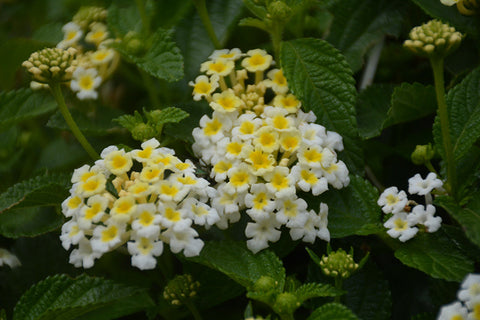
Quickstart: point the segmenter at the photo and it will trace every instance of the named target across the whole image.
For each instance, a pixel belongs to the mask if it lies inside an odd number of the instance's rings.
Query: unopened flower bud
[[[254,290],[260,292],[266,292],[274,289],[278,283],[272,278],[268,276],[262,276],[255,282],[254,286]]]
[[[292,12],[292,10],[285,2],[281,1],[272,1],[268,6],[268,12],[270,15],[271,19],[276,20],[283,21],[285,22],[289,20],[291,16]]]
[[[434,156],[435,152],[431,144],[427,144],[429,145],[417,145],[414,151],[411,155],[411,159],[414,164],[418,165],[422,165],[430,161]]]
[[[194,280],[192,276],[188,274],[178,275],[169,281],[163,292],[164,298],[168,301],[173,305],[181,305],[186,301],[196,296],[197,293],[200,286],[200,282]]]
[[[330,252],[328,256],[323,256],[320,262],[320,266],[324,274],[328,276],[335,277],[347,278],[351,276],[351,274],[359,268],[359,265],[353,260],[353,256],[351,254],[347,254],[343,249],[339,249],[334,252]]]
[[[283,292],[285,293],[280,293],[277,297],[275,301],[274,308],[275,309],[277,313],[282,314],[287,313],[293,313],[300,305],[300,303],[294,293],[288,292]]]
[[[134,140],[141,141],[146,141],[156,136],[156,131],[151,125],[143,123],[139,123],[135,125],[135,126],[131,131],[132,136]]]
[[[141,53],[146,50],[144,43],[144,41],[138,33],[133,31],[129,31],[125,36],[122,41],[126,50],[130,53],[136,55],[140,54]]]
[[[77,64],[75,57],[76,49],[72,48],[65,49],[55,48],[45,48],[45,49],[32,53],[28,60],[23,62],[22,65],[32,74],[33,80],[41,83],[60,82],[66,82],[71,80],[73,72]]]
[[[463,36],[452,27],[437,20],[432,20],[422,25],[414,28],[410,31],[410,39],[404,42],[404,46],[419,55],[429,57],[437,57],[441,58],[445,57],[458,48]]]
[[[107,10],[101,7],[89,6],[81,7],[77,13],[73,17],[72,21],[78,25],[83,29],[85,29],[93,22],[102,22],[106,20],[107,16]]]

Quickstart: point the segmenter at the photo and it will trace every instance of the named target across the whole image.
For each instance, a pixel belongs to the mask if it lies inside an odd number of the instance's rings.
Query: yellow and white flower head
[[[96,66],[100,66],[111,62],[114,58],[116,54],[116,53],[113,49],[109,48],[100,48],[90,53],[89,58],[92,64]]]
[[[78,41],[82,38],[83,34],[83,31],[79,25],[74,22],[69,22],[62,27],[62,30],[64,34],[64,39],[60,42],[57,44],[57,48],[65,49],[67,48],[76,46]]]
[[[73,73],[72,78],[70,85],[71,89],[75,92],[77,92],[77,96],[80,100],[89,99],[95,99],[99,96],[96,90],[102,82],[102,78],[98,74],[97,70],[93,68],[86,69],[82,67],[78,67]]]
[[[140,148],[128,152],[115,146],[106,147],[101,153],[101,158],[92,167],[85,165],[75,170],[71,180],[73,185],[70,191],[70,195],[62,204],[62,211],[69,220],[64,224],[60,238],[65,249],[74,248],[70,257],[70,262],[79,267],[90,268],[103,254],[125,245],[132,257],[132,265],[142,269],[153,269],[156,265],[156,258],[163,252],[164,244],[169,244],[171,249],[175,253],[182,251],[187,256],[199,255],[203,242],[194,228],[198,225],[209,228],[220,220],[217,210],[209,205],[209,199],[215,197],[217,191],[210,186],[208,181],[195,175],[195,165],[190,161],[183,161],[176,157],[174,151],[160,146],[158,140],[152,139],[143,143]]]
[[[191,81],[190,80],[189,85],[193,87],[193,91],[194,95],[193,100],[198,101],[204,98],[210,101],[211,94],[218,88],[219,84],[219,75],[213,75],[210,77],[203,75],[199,75],[195,80],[195,82]]]
[[[107,26],[104,24],[100,22],[95,22],[90,25],[90,32],[87,33],[85,37],[85,41],[91,43],[96,44],[94,45],[99,46],[101,42],[102,42],[108,38],[108,33]]]
[[[344,163],[337,159],[337,152],[343,149],[341,136],[315,123],[316,118],[313,112],[302,112],[300,100],[290,93],[286,79],[281,69],[270,70],[274,63],[271,55],[260,49],[250,50],[244,55],[237,49],[215,51],[206,62],[201,65],[202,74],[192,83],[194,100],[205,99],[213,110],[212,116],[202,116],[198,127],[193,130],[194,143],[192,149],[206,165],[211,166],[210,177],[217,182],[217,195],[211,202],[219,217],[216,226],[223,229],[238,221],[245,212],[251,220],[245,231],[248,247],[255,252],[268,247],[269,242],[277,241],[280,235],[280,227],[285,226],[292,230],[291,237],[312,243],[316,238],[329,239],[327,224],[328,207],[323,206],[322,216],[310,212],[307,203],[297,196],[297,189],[319,195],[327,191],[329,186],[341,188],[349,184],[348,171]],[[219,76],[218,87],[211,91],[212,86],[208,86],[213,75]],[[200,83],[206,87],[203,95],[195,86]],[[302,228],[308,228],[308,233],[301,233]]]

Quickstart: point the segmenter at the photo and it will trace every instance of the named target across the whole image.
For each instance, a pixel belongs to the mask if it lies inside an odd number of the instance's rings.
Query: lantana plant
[[[158,1],[96,0],[87,2],[29,0],[28,5],[18,0],[0,3],[0,175],[0,319],[308,319],[480,320],[480,59],[480,9],[479,0],[346,0],[324,1],[294,0],[212,0]]]

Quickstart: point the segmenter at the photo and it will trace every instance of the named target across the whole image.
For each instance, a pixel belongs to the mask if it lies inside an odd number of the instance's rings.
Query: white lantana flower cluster
[[[416,194],[425,196],[426,205],[417,204],[407,198],[407,194],[403,190],[399,191],[395,186],[385,189],[378,199],[377,204],[382,207],[384,213],[393,215],[384,223],[384,227],[390,229],[386,232],[393,238],[397,238],[401,241],[404,242],[414,237],[419,230],[416,225],[423,225],[428,233],[435,232],[440,228],[442,220],[441,217],[435,216],[436,208],[432,204],[432,199],[431,192],[435,189],[439,189],[443,186],[443,182],[437,178],[436,173],[429,173],[424,180],[419,173],[409,179],[409,187],[408,192],[411,194]],[[414,205],[412,209],[410,205]]]
[[[76,57],[78,64],[72,76],[70,87],[76,94],[80,100],[89,99],[98,99],[98,94],[97,89],[115,70],[118,65],[120,57],[118,53],[108,45],[114,40],[109,38],[109,34],[104,20],[106,19],[106,10],[98,7],[83,7],[72,21],[64,25],[62,29],[65,37],[57,44],[57,48],[65,49],[74,47],[76,50]],[[37,89],[43,86],[36,82],[31,82],[32,89]]]
[[[442,307],[438,316],[437,320],[480,320],[480,274],[468,274],[463,281],[457,294],[458,300]]]
[[[204,115],[200,120],[200,126],[193,130],[194,141],[193,150],[204,163],[211,166],[211,176],[217,183],[218,196],[211,202],[221,217],[216,225],[223,230],[241,218],[240,211],[244,210],[251,219],[246,228],[247,246],[251,251],[256,252],[268,247],[270,242],[277,242],[281,234],[280,227],[285,226],[290,229],[291,239],[313,243],[317,237],[329,242],[330,236],[327,226],[328,206],[322,202],[319,213],[308,209],[307,202],[297,196],[297,190],[319,195],[328,190],[330,186],[338,189],[349,185],[348,171],[345,163],[337,159],[336,151],[343,150],[342,136],[315,123],[316,117],[312,112],[306,113],[301,110],[301,103],[289,90],[286,79],[280,69],[268,70],[274,63],[271,55],[260,49],[251,50],[244,54],[238,49],[216,50],[200,68],[207,75],[201,75],[191,82],[194,100],[206,99],[213,110],[212,116]],[[265,102],[266,96],[273,96],[272,100]]]
[[[215,192],[207,180],[197,177],[194,172],[195,166],[188,160],[183,162],[174,155],[174,151],[161,146],[155,138],[142,143],[142,149],[127,152],[114,146],[107,147],[101,154],[101,159],[92,166],[85,165],[75,170],[72,176],[71,194],[62,204],[63,215],[72,218],[63,225],[60,238],[63,246],[67,251],[72,245],[77,247],[71,253],[69,261],[77,267],[91,268],[96,260],[105,253],[125,244],[132,257],[132,265],[142,269],[153,269],[156,265],[156,257],[162,254],[164,242],[169,244],[171,251],[175,253],[182,251],[186,257],[199,255],[204,244],[193,225],[201,225],[207,228],[220,220],[216,210],[206,204]]]

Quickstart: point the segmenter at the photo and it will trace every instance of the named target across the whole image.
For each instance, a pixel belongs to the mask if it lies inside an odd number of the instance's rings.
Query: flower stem
[[[284,26],[279,23],[274,23],[272,30],[271,29],[270,34],[274,51],[274,56],[276,61],[280,61],[280,50],[282,38],[283,31],[283,27]]]
[[[205,0],[193,0],[194,4],[205,28],[209,37],[211,40],[213,44],[216,49],[221,49],[222,47],[216,35],[214,30],[210,19],[208,13],[206,6]]]
[[[141,75],[144,84],[147,90],[148,95],[153,108],[156,109],[161,109],[160,105],[161,107],[160,101],[157,95],[157,90],[155,89],[155,85],[153,79],[148,73],[143,70],[139,68],[139,71]]]
[[[147,15],[145,7],[145,4],[143,0],[136,0],[136,5],[139,12],[144,32],[145,35],[149,35],[150,31],[150,20]]]
[[[343,284],[343,280],[340,276],[336,276],[338,277],[335,277],[335,288],[339,290],[342,290]],[[341,303],[341,297],[342,296],[338,295],[334,297],[334,302],[339,303]]]
[[[444,64],[443,58],[436,57],[432,57],[430,61],[433,71],[436,95],[438,106],[438,110],[437,112],[440,119],[441,130],[443,142],[443,147],[445,151],[447,170],[447,180],[445,184],[445,188],[447,192],[453,195],[455,191],[456,181],[456,174],[452,143],[449,128],[449,121],[447,107],[445,98],[444,77]]]
[[[78,127],[70,113],[67,107],[61,90],[60,83],[56,82],[53,82],[49,84],[52,93],[67,124],[78,141],[93,160],[99,159],[99,155],[97,153],[87,140]]]
[[[185,306],[187,307],[192,314],[195,320],[202,320],[202,318],[199,312],[194,303],[193,303],[187,299],[188,300],[184,301]]]

